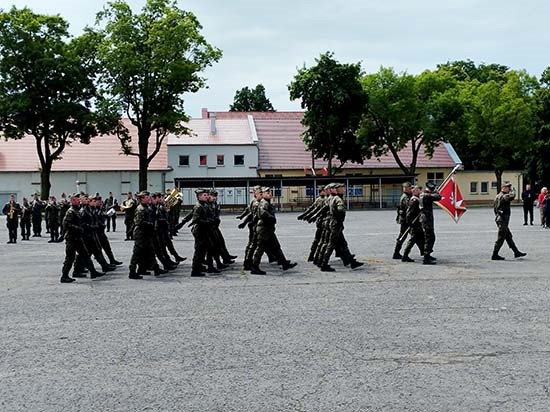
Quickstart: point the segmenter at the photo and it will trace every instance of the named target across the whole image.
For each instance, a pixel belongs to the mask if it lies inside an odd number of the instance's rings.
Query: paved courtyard
[[[511,227],[520,250],[528,252],[527,258],[515,259],[505,245],[502,253],[508,260],[496,263],[489,260],[496,234],[491,209],[470,209],[457,226],[443,211],[436,211],[436,266],[425,266],[418,262],[406,264],[390,259],[396,232],[395,211],[349,212],[345,231],[351,250],[367,265],[352,272],[335,261],[336,273],[321,273],[305,260],[315,227],[296,221],[296,214],[278,214],[278,234],[287,257],[300,263],[288,273],[264,263],[269,276],[252,276],[242,272],[237,264],[220,277],[190,278],[190,263],[186,262],[169,275],[134,282],[126,277],[131,244],[123,241],[123,221],[118,218],[119,230],[110,236],[115,254],[126,265],[100,280],[80,279],[71,285],[58,283],[65,248],[59,244],[48,244],[45,237],[8,246],[4,219],[0,219],[0,411],[420,411],[550,411],[550,231],[537,226],[522,227],[521,209],[514,208]],[[234,216],[226,215],[221,225],[231,251],[241,258],[247,232],[238,230]],[[193,242],[187,228],[176,239],[176,248],[190,260]]]

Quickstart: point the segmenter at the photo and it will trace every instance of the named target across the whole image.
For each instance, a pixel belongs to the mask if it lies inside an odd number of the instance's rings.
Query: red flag
[[[322,175],[324,176],[328,176],[328,171],[326,167],[324,167],[320,170],[322,171]]]
[[[440,187],[439,192],[441,196],[441,200],[435,203],[447,212],[456,223],[458,223],[459,219],[466,211],[466,206],[458,186],[455,180],[455,176],[454,174]]]

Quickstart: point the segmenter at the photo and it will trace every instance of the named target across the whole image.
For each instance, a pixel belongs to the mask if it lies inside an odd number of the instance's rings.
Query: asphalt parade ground
[[[157,278],[151,276],[139,281],[128,279],[128,265],[133,243],[124,241],[123,218],[118,219],[117,233],[109,233],[115,256],[126,264],[99,280],[81,279],[71,284],[59,284],[65,245],[48,243],[45,236],[8,246],[4,217],[0,222],[0,412],[27,411],[411,411],[550,411],[550,231],[539,227],[537,214],[534,226],[524,227],[521,208],[513,208],[511,230],[520,249],[529,255],[517,260],[505,244],[501,253],[507,260],[498,263],[489,260],[497,232],[491,208],[470,209],[457,225],[440,209],[435,216],[437,266],[423,266],[414,250],[415,264],[391,260],[396,231],[395,211],[348,212],[344,230],[351,250],[366,265],[353,271],[333,259],[334,273],[322,273],[306,260],[315,227],[296,220],[296,213],[278,214],[277,233],[287,258],[299,262],[297,267],[284,273],[276,266],[263,263],[267,276],[254,276],[240,270],[247,232],[237,229],[235,215],[222,215],[222,227],[230,252],[239,256],[235,265],[218,277],[190,278],[193,243],[188,227],[175,240],[176,249],[188,259],[177,270]]]

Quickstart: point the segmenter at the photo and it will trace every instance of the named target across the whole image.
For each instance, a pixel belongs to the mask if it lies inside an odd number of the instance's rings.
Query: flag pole
[[[462,164],[456,164],[454,168],[452,170],[439,186],[437,189],[438,192],[447,182],[462,166]],[[418,215],[410,224],[404,233],[399,237],[398,242],[402,242],[408,235],[412,228],[412,225],[418,220],[420,215]]]

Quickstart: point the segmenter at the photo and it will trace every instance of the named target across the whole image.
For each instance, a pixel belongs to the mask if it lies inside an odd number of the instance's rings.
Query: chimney
[[[208,109],[206,108],[202,108],[201,113],[201,118],[203,119],[207,119],[209,117],[208,113]]]
[[[217,132],[216,127],[216,114],[217,113],[213,112],[209,114],[210,116],[210,131],[211,135],[216,135]]]

